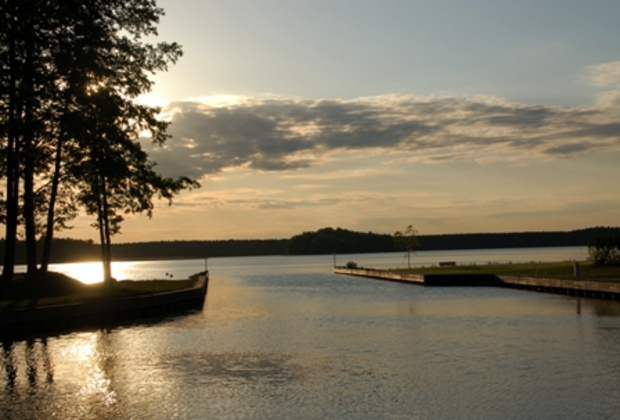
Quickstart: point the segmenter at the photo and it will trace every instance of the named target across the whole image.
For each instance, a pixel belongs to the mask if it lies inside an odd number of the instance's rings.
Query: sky
[[[140,99],[145,103],[161,106],[172,137],[164,147],[152,147],[147,138],[142,141],[161,173],[170,176],[188,175],[200,181],[202,188],[176,196],[173,206],[159,203],[152,219],[143,215],[127,216],[116,242],[285,238],[326,227],[391,234],[412,224],[421,234],[571,230],[594,226],[620,226],[620,2],[596,0],[476,0],[393,1],[389,0],[158,0],[166,14],[160,22],[158,40],[179,42],[185,55],[165,73],[154,75],[154,90]],[[89,218],[78,218],[74,229],[58,235],[97,239]]]

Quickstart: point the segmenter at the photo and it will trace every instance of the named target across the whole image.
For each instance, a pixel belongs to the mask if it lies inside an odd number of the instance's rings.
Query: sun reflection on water
[[[76,395],[81,402],[81,409],[90,412],[94,407],[101,406],[109,407],[117,405],[117,395],[113,388],[107,360],[110,356],[105,349],[105,339],[103,330],[95,333],[81,334],[79,338],[74,342],[72,346],[66,349],[63,356],[74,361],[72,368],[74,377],[78,377],[82,378],[81,385]]]
[[[194,260],[173,260],[116,261],[112,263],[112,276],[119,281],[128,280],[181,280],[186,279],[190,276],[206,269],[204,259],[196,259]],[[65,274],[87,284],[97,283],[103,281],[103,267],[101,262],[83,262],[79,263],[74,263],[52,264],[49,270]],[[26,266],[16,267],[22,271],[26,270]]]
[[[84,262],[80,263],[60,264],[51,264],[50,270],[62,273],[78,280],[86,284],[91,284],[98,283],[103,281],[103,268],[101,262]],[[139,264],[139,262],[125,261],[121,262],[112,262],[112,273],[113,277],[119,280],[125,280],[129,279],[135,265]]]

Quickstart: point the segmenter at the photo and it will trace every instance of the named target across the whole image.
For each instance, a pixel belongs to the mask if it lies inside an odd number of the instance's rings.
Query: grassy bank
[[[16,275],[14,279],[0,288],[0,311],[5,311],[55,305],[99,301],[152,294],[185,289],[194,286],[196,279],[184,280],[173,280],[126,281],[116,282],[110,287],[101,283],[88,285],[65,275],[57,273],[49,273],[34,279],[26,279],[24,275]]]
[[[449,267],[427,267],[407,269],[391,269],[390,271],[405,273],[425,275],[426,274],[444,274],[448,275],[469,274],[485,274],[508,275],[565,279],[575,279],[573,261],[565,262],[539,263],[494,264],[482,265],[460,265]],[[620,266],[597,266],[590,262],[580,262],[580,280],[615,281],[620,281]]]

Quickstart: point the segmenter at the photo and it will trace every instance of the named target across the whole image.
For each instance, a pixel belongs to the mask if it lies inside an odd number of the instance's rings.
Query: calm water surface
[[[161,419],[261,419],[318,418],[493,419],[616,419],[620,408],[620,307],[617,303],[496,288],[432,288],[333,275],[330,271],[333,257],[285,257],[209,259],[211,278],[206,304],[202,311],[109,330],[83,332],[4,344],[0,352],[0,418]],[[204,261],[143,263],[142,278],[162,278],[155,272],[174,272],[174,279],[204,269]],[[390,255],[342,256],[366,266],[402,265],[403,255]],[[425,256],[418,252],[417,259],[464,260],[501,261],[505,258],[473,253]],[[544,253],[534,257],[535,249],[502,256],[515,261],[528,252],[526,260],[545,260]],[[577,258],[568,249],[560,260]]]

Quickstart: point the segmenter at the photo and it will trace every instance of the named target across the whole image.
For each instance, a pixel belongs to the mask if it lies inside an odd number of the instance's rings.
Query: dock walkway
[[[607,299],[620,300],[620,282],[585,280],[575,280],[501,275],[473,275],[469,274],[459,275],[423,275],[399,273],[386,270],[360,268],[352,269],[341,267],[335,267],[333,271],[337,274],[370,278],[414,284],[422,286],[444,287],[451,286],[472,286],[505,287],[529,290],[541,292]]]

